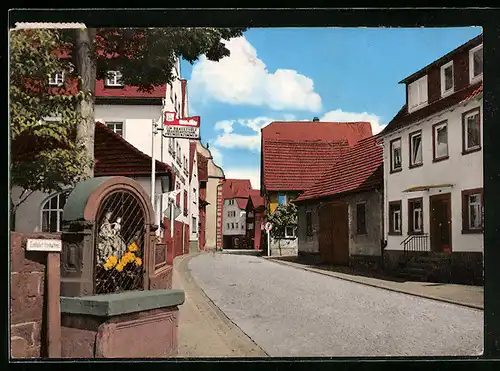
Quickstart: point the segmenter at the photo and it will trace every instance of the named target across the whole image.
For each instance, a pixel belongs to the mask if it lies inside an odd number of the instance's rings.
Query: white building
[[[199,191],[200,183],[198,175],[197,144],[198,141],[190,141],[189,162],[189,182],[190,184],[188,201],[189,201],[190,230],[190,251],[196,251],[199,249],[198,242],[200,223],[200,211],[199,209],[200,195]]]
[[[384,260],[387,268],[393,269],[404,264],[406,273],[433,280],[450,280],[468,282],[482,280],[483,251],[483,156],[482,149],[483,127],[482,70],[482,34],[403,80],[407,87],[407,103],[380,134],[384,149],[384,228],[387,244],[384,251]],[[409,263],[409,257],[415,260]]]

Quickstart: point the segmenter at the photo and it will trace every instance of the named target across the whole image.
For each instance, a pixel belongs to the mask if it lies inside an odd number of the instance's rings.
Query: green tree
[[[272,223],[273,227],[270,232],[272,239],[281,239],[285,237],[285,228],[290,226],[296,228],[298,225],[298,218],[297,209],[294,203],[289,203],[285,205],[278,205],[273,212],[268,211],[266,215],[266,220]]]
[[[63,70],[70,71],[75,68],[69,58],[59,58],[59,49],[66,46],[59,33],[54,30],[42,29],[38,30],[18,30],[10,32],[10,118],[11,140],[10,165],[12,185],[21,187],[23,191],[17,200],[10,199],[13,213],[18,207],[33,191],[40,191],[50,193],[61,189],[78,181],[85,175],[85,169],[92,163],[86,155],[85,149],[76,139],[76,129],[80,118],[76,109],[83,98],[84,94],[63,85],[59,86],[49,86],[49,77]],[[50,117],[58,120],[43,120]]]
[[[80,77],[79,88],[85,93],[78,106],[78,111],[82,118],[77,131],[77,139],[81,140],[85,145],[88,156],[93,158],[94,138],[94,96],[96,79],[103,79],[108,71],[120,71],[122,75],[122,83],[138,87],[142,91],[151,91],[154,87],[170,82],[175,78],[172,72],[178,60],[182,58],[193,64],[201,55],[205,55],[209,60],[216,61],[231,54],[222,41],[243,35],[245,28],[190,28],[168,27],[166,28],[149,28],[93,29],[89,28],[63,31],[64,39],[73,46],[69,51],[76,67],[75,74]],[[92,167],[88,167],[86,171],[89,176],[93,175]]]

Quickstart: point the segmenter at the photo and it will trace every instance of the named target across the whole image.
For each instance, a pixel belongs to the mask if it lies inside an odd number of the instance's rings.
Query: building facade
[[[246,179],[225,179],[222,184],[222,200],[223,204],[222,213],[222,221],[223,249],[243,249],[247,247],[246,234],[247,227],[246,224],[246,208],[251,187],[250,181]]]
[[[266,236],[263,232],[264,228],[265,210],[265,199],[260,194],[260,190],[251,190],[246,206],[246,239],[248,248],[252,248],[256,250],[262,250],[267,249],[266,240]]]
[[[388,269],[397,269],[398,265],[408,263],[408,254],[425,263],[424,255],[433,259],[433,265],[427,264],[421,273],[422,279],[468,282],[482,281],[483,251],[483,157],[482,148],[483,126],[482,71],[482,34],[402,81],[407,86],[407,103],[382,132],[380,136],[384,149],[385,177],[384,226],[387,243],[384,255]],[[413,265],[408,264],[410,271]]]

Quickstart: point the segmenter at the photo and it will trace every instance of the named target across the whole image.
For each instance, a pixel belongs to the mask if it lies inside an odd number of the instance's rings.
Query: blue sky
[[[226,44],[232,55],[217,62],[210,62],[203,57],[193,65],[183,61],[181,65],[181,76],[189,80],[188,87],[190,115],[201,115],[201,137],[204,144],[208,142],[217,163],[222,165],[227,178],[249,178],[254,188],[259,188],[260,144],[260,128],[273,120],[310,120],[317,115],[322,121],[370,121],[375,133],[391,120],[405,102],[404,86],[399,81],[482,32],[480,27],[459,28],[265,28],[248,30],[241,38],[233,39]]]

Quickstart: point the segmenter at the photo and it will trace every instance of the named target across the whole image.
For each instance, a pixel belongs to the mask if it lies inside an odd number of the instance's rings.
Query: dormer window
[[[56,73],[52,74],[49,78],[49,85],[52,86],[60,86],[63,84],[64,80],[64,72],[59,72],[61,73]]]
[[[408,85],[408,108],[409,112],[412,112],[426,105],[427,105],[428,100],[427,79],[427,75],[424,76]]]
[[[105,85],[111,87],[119,87],[123,86],[122,81],[122,73],[119,71],[107,71],[107,76],[105,81]]]
[[[451,62],[447,63],[441,67],[441,91],[442,97],[444,97],[454,92],[454,90],[453,61],[449,61]]]
[[[482,44],[470,50],[469,55],[469,63],[470,83],[472,84],[482,80],[483,70],[483,46]]]

